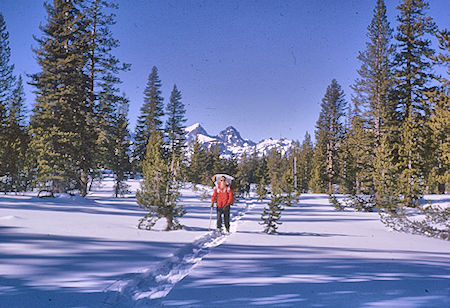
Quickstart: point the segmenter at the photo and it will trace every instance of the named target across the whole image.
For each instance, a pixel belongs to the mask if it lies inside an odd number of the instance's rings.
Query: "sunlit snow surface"
[[[60,195],[56,198],[40,199],[33,193],[0,195],[0,307],[223,307],[450,307],[450,242],[431,238],[389,231],[379,220],[378,213],[337,212],[329,205],[327,196],[318,194],[302,194],[298,204],[283,210],[279,236],[263,234],[260,218],[265,202],[261,203],[252,198],[240,201],[233,206],[231,236],[208,231],[210,216],[208,189],[203,187],[194,192],[188,184],[183,190],[181,201],[188,213],[181,220],[184,230],[164,232],[165,221],[161,220],[154,231],[137,230],[136,225],[145,212],[137,206],[134,194],[119,198],[112,198],[112,179],[104,179],[86,199],[76,196]],[[427,196],[433,203],[448,206],[450,202],[449,195]],[[139,187],[136,180],[129,182],[133,192]]]

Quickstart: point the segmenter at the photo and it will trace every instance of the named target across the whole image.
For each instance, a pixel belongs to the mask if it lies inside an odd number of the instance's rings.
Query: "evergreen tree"
[[[425,11],[428,7],[428,3],[423,0],[403,0],[397,8],[401,11],[397,17],[398,23],[396,39],[398,43],[396,55],[394,59],[395,74],[394,97],[397,107],[400,124],[396,169],[398,176],[397,195],[402,197],[403,205],[414,205],[424,192],[424,182],[431,167],[430,162],[431,152],[431,134],[429,123],[432,107],[426,97],[426,92],[430,91],[430,82],[433,77],[431,70],[432,64],[430,60],[434,53],[431,47],[431,41],[426,35],[435,32],[435,26],[430,17],[425,16]]]
[[[258,183],[257,172],[259,165],[259,160],[258,155],[256,151],[256,146],[249,158],[248,165],[249,175],[248,173],[249,179],[249,183]]]
[[[37,39],[40,48],[34,50],[41,72],[31,75],[32,83],[36,88],[36,101],[31,119],[31,144],[37,163],[37,182],[44,186],[51,184],[48,188],[53,192],[60,192],[78,188],[84,197],[87,193],[88,175],[94,164],[96,132],[94,122],[95,117],[93,105],[89,97],[89,79],[85,69],[87,62],[87,22],[76,1],[54,0],[53,5],[45,4],[48,15],[47,24],[40,27],[44,35]]]
[[[311,137],[307,131],[305,135],[298,158],[297,167],[298,181],[299,191],[305,193],[309,192],[311,178],[312,166],[313,150],[314,146],[311,140]]]
[[[107,166],[114,174],[115,179],[114,192],[116,198],[119,195],[124,195],[128,190],[128,186],[125,182],[128,178],[128,176],[131,171],[131,167],[129,154],[130,148],[130,135],[128,129],[128,100],[123,100],[116,110],[114,119],[110,128],[108,139],[108,143],[109,153]]]
[[[137,171],[141,170],[140,165],[145,156],[145,154],[147,143],[151,135],[157,131],[161,131],[162,121],[161,119],[164,114],[163,105],[163,99],[161,95],[161,83],[156,66],[154,66],[148,78],[147,86],[144,91],[144,103],[140,111],[140,115],[138,118],[135,131],[133,152],[133,156]]]
[[[230,156],[232,157],[226,159],[222,159],[222,168],[221,172],[235,176],[237,174],[238,164],[238,160],[236,156],[234,155]],[[233,181],[231,184],[235,186],[232,186],[234,190],[240,189],[240,188],[236,186],[240,184],[236,182],[238,181]]]
[[[204,149],[197,136],[194,142],[192,150],[188,172],[188,180],[194,184],[199,184],[202,182],[205,171],[205,167],[207,156],[206,158],[206,153]]]
[[[267,185],[265,177],[263,175],[260,180],[258,184],[257,183],[256,191],[258,198],[256,198],[260,201],[264,200],[266,197],[268,192],[266,188]]]
[[[243,152],[238,162],[237,167],[237,171],[235,177],[235,181],[238,185],[239,189],[239,194],[241,194],[245,193],[245,189],[246,185],[250,185],[250,184],[252,180],[254,171],[253,166],[253,162],[251,157],[248,157],[246,152]]]
[[[364,127],[368,127],[373,133],[367,146],[377,148],[379,144],[386,116],[386,112],[389,112],[388,105],[389,101],[388,97],[392,87],[392,60],[390,56],[395,50],[391,43],[392,33],[386,14],[386,7],[383,0],[378,0],[373,11],[373,17],[368,27],[366,49],[359,53],[358,59],[361,63],[361,67],[357,71],[359,76],[352,88],[355,93],[353,100],[355,106],[355,110],[362,119]]]
[[[262,178],[265,178],[266,184],[267,182],[267,178],[268,174],[267,167],[267,159],[265,155],[263,154],[261,158],[257,161],[255,173],[255,182],[258,183],[260,182]]]
[[[112,12],[118,8],[117,4],[113,1],[109,0],[84,0],[82,3],[84,15],[88,25],[86,42],[88,46],[87,55],[88,61],[86,69],[89,80],[88,90],[91,104],[95,107],[96,115],[95,123],[97,133],[98,131],[96,158],[96,168],[104,168],[108,163],[108,157],[115,154],[108,152],[112,149],[108,147],[109,143],[107,139],[112,125],[114,125],[116,115],[115,112],[121,103],[125,98],[118,95],[119,91],[118,86],[121,82],[118,73],[129,69],[129,64],[122,64],[112,53],[113,49],[119,47],[119,41],[112,36],[111,28],[115,23],[115,14]]]
[[[426,94],[429,101],[434,106],[431,117],[430,126],[432,131],[433,149],[433,168],[428,176],[427,183],[429,187],[429,193],[438,193],[443,194],[447,191],[450,184],[450,101],[449,97],[450,93],[450,79],[443,77],[437,77],[440,86]],[[447,29],[437,32],[437,37],[439,41],[439,47],[441,51],[433,60],[436,65],[443,65],[447,67],[447,76],[450,75],[450,69],[448,64],[450,63],[450,40],[449,31]]]
[[[225,171],[225,162],[221,157],[221,152],[220,145],[221,144],[217,143],[211,146],[210,146],[207,152],[208,154],[208,161],[205,166],[205,178],[207,179],[211,178],[214,174],[220,173],[224,173]]]
[[[277,195],[281,194],[281,185],[282,175],[284,171],[284,165],[282,159],[281,153],[277,148],[272,148],[267,159],[267,177],[269,181],[271,188],[271,195]]]
[[[328,186],[327,167],[326,163],[327,159],[327,143],[325,131],[320,130],[316,130],[315,134],[316,136],[316,143],[313,149],[312,163],[311,178],[309,185],[313,193],[324,193],[328,191]]]
[[[322,101],[320,114],[316,126],[316,138],[317,142],[313,159],[314,163],[312,180],[314,191],[323,193],[326,185],[328,193],[333,193],[333,185],[338,182],[339,172],[339,158],[340,150],[339,146],[344,136],[344,129],[341,120],[345,113],[346,103],[344,99],[344,94],[339,84],[333,79],[331,83],[328,87],[325,95]]]
[[[362,166],[366,160],[366,155],[368,151],[366,149],[367,143],[365,131],[360,111],[357,106],[355,109],[349,108],[348,117],[345,133],[345,137],[342,142],[341,149],[342,157],[341,180],[339,189],[341,193],[354,195],[360,193],[364,176],[371,174],[369,170],[362,167]]]
[[[8,109],[8,116],[6,121],[5,132],[6,144],[5,151],[6,155],[3,161],[6,167],[6,172],[9,182],[6,188],[8,190],[21,191],[26,189],[27,185],[27,177],[25,173],[26,169],[27,154],[29,139],[26,120],[26,110],[24,105],[25,97],[23,89],[23,83],[20,75],[15,89],[13,90],[12,95]]]
[[[294,175],[293,156],[285,162],[289,164],[284,169],[284,171],[281,178],[281,183],[280,188],[283,194],[283,203],[288,206],[291,206],[293,201],[296,200],[299,195],[299,193],[297,193],[294,181]]]
[[[168,116],[165,129],[168,140],[168,152],[169,156],[173,158],[175,162],[179,163],[182,159],[184,155],[185,145],[185,124],[186,120],[185,115],[186,112],[184,104],[181,101],[181,92],[177,89],[176,85],[174,85],[166,111],[167,116]]]
[[[351,194],[350,198],[358,198],[357,194],[367,194],[379,196],[380,192],[387,193],[382,189],[385,183],[385,177],[389,172],[385,169],[393,170],[383,149],[388,148],[388,143],[381,146],[381,142],[387,142],[391,140],[387,134],[391,134],[390,128],[394,110],[389,102],[389,97],[392,87],[392,60],[390,55],[395,51],[390,42],[392,37],[392,31],[387,20],[386,7],[383,0],[377,0],[372,19],[367,29],[367,36],[366,49],[359,53],[358,59],[361,63],[361,67],[357,71],[359,76],[352,88],[355,94],[352,98],[354,108],[349,119],[349,125],[343,147],[345,166],[343,173],[343,192]]]
[[[149,211],[144,217],[139,220],[138,228],[143,228],[150,230],[159,218],[165,218],[167,222],[166,231],[182,228],[177,219],[186,214],[181,205],[178,205],[179,193],[179,185],[171,169],[170,162],[164,156],[164,141],[161,133],[153,127],[147,146],[145,158],[142,165],[142,173],[143,179],[141,183],[141,189],[137,191],[136,195],[138,205],[143,208]]]
[[[13,74],[14,66],[10,62],[11,51],[9,45],[9,33],[6,28],[6,23],[2,14],[0,12],[0,177],[5,175],[7,171],[6,161],[7,157],[6,149],[7,149],[6,127],[7,115],[7,108],[12,96],[11,90],[13,87],[15,82],[15,78]]]
[[[261,216],[262,222],[259,223],[264,226],[264,232],[270,234],[277,234],[278,225],[280,225],[281,212],[283,209],[281,205],[284,198],[278,194],[273,195],[271,200],[264,209],[264,210]]]

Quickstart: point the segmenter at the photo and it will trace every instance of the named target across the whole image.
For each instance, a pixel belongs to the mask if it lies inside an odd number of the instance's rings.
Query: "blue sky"
[[[315,123],[319,115],[321,101],[327,87],[334,77],[342,87],[349,102],[351,98],[350,86],[357,76],[356,71],[360,65],[357,59],[358,52],[364,49],[366,29],[371,19],[376,0],[365,1],[353,0],[241,1],[225,0],[221,1],[143,0],[120,0],[116,26],[112,29],[121,46],[113,52],[121,61],[132,64],[130,72],[120,74],[123,81],[121,88],[130,100],[130,130],[133,130],[143,101],[143,92],[152,66],[157,65],[163,85],[162,90],[166,103],[174,84],[181,90],[187,111],[187,126],[199,121],[210,134],[215,134],[230,125],[236,127],[243,137],[258,141],[269,137],[278,138],[283,137],[302,141],[306,131],[313,135]],[[7,23],[15,73],[24,75],[39,71],[31,47],[37,45],[32,36],[40,37],[39,23],[45,23],[46,13],[40,0],[1,0],[0,9]],[[440,29],[449,26],[450,0],[431,0],[429,12]],[[386,2],[391,27],[398,25],[395,20],[397,0],[390,0]],[[30,111],[34,102],[33,87],[25,85],[26,98]]]

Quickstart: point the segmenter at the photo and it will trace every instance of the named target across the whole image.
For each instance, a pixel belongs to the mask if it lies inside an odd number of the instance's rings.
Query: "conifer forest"
[[[183,228],[178,219],[187,213],[179,201],[180,189],[187,181],[197,186],[212,185],[211,178],[214,174],[225,173],[235,177],[232,186],[237,198],[243,198],[246,184],[252,184],[259,199],[269,199],[260,221],[266,233],[276,233],[284,207],[288,207],[303,193],[326,193],[337,211],[350,207],[360,211],[378,212],[383,223],[395,229],[445,239],[449,239],[449,231],[435,228],[436,223],[450,221],[450,208],[420,207],[423,194],[448,194],[450,190],[450,42],[448,29],[436,24],[429,14],[427,0],[400,0],[397,7],[387,8],[383,0],[374,0],[372,17],[364,30],[366,41],[365,48],[358,51],[359,68],[349,93],[345,93],[338,80],[329,75],[330,84],[323,84],[323,96],[315,127],[295,141],[289,151],[283,152],[275,147],[268,154],[260,155],[255,151],[236,156],[223,156],[219,145],[206,147],[198,138],[190,146],[186,141],[186,123],[198,121],[186,117],[187,104],[183,103],[183,84],[171,84],[171,93],[163,93],[158,63],[151,63],[147,80],[141,80],[142,102],[131,102],[121,90],[121,75],[133,68],[113,53],[120,44],[111,30],[120,11],[114,0],[53,0],[45,2],[46,18],[35,32],[32,52],[40,70],[28,75],[17,74],[13,63],[7,17],[0,12],[0,192],[5,193],[37,192],[40,198],[51,198],[60,192],[88,196],[93,183],[101,179],[106,171],[114,176],[114,195],[117,199],[128,191],[127,180],[133,178],[142,180],[136,195],[137,205],[149,212],[137,222],[138,228],[150,230],[159,218],[167,223],[166,231]],[[129,103],[141,105],[136,127],[129,127]],[[419,211],[428,218],[420,222],[409,220],[407,213],[412,209]],[[25,82],[33,87],[34,97],[26,97],[23,89]],[[396,14],[395,22],[389,23],[387,9]],[[30,110],[25,102],[33,102]]]

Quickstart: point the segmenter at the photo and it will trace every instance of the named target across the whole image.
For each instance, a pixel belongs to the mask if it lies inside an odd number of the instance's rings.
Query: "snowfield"
[[[165,221],[161,220],[153,231],[138,230],[135,225],[145,212],[137,206],[134,194],[138,186],[137,180],[129,181],[133,193],[122,198],[112,198],[112,179],[106,179],[85,198],[60,194],[57,198],[38,199],[34,193],[0,195],[0,307],[238,307],[450,307],[450,242],[421,236],[389,231],[380,221],[377,213],[337,212],[329,204],[327,195],[315,194],[303,194],[297,204],[283,210],[279,236],[263,234],[259,221],[265,202],[260,203],[253,198],[242,200],[233,206],[231,235],[221,235],[208,231],[210,214],[209,199],[201,189],[194,192],[188,184],[183,190],[181,201],[188,213],[181,220],[184,230],[164,232]],[[427,196],[435,205],[450,206],[449,195]]]

